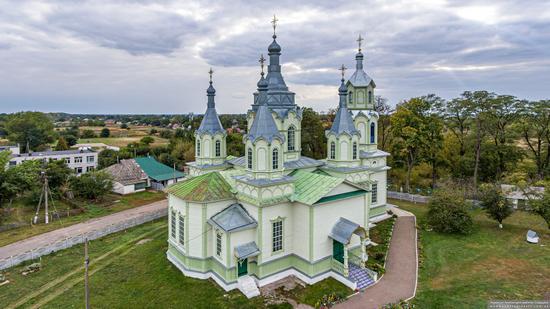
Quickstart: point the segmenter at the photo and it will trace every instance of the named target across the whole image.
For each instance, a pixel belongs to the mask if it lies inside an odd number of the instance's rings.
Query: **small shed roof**
[[[348,244],[352,235],[356,230],[360,228],[360,225],[349,220],[344,218],[340,217],[336,223],[333,227],[329,235],[329,237],[343,244]]]
[[[142,157],[134,159],[141,168],[148,176],[156,181],[163,181],[176,178],[181,178],[185,176],[185,174],[174,169],[157,161],[151,157]]]
[[[129,185],[138,183],[146,181],[148,177],[143,171],[137,163],[132,159],[123,159],[118,163],[110,166],[105,169],[106,172],[112,176],[113,180],[124,185]]]
[[[247,243],[235,247],[234,252],[235,252],[235,256],[239,259],[244,259],[249,257],[256,256],[260,254],[260,250],[259,249],[254,241]]]

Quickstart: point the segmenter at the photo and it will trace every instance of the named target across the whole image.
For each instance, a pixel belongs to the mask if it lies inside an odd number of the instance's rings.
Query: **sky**
[[[209,67],[213,68],[218,113],[245,113],[251,104],[260,70],[258,60],[261,54],[267,55],[267,47],[271,42],[273,13],[278,17],[277,40],[282,47],[283,74],[290,89],[295,92],[298,105],[325,111],[338,105],[339,66],[344,63],[349,69],[346,76],[352,75],[357,49],[357,35],[362,34],[366,71],[376,82],[375,94],[383,96],[393,105],[405,99],[433,93],[447,99],[456,97],[466,90],[486,90],[530,100],[550,99],[550,0],[522,0],[480,1],[469,0],[315,1],[311,0],[247,1],[196,1],[98,0],[90,1],[60,0],[50,1],[0,0],[0,113],[33,110],[48,112],[141,114],[203,113],[205,109]]]

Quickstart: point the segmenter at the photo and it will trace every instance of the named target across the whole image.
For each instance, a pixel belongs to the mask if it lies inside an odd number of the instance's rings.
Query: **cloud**
[[[363,46],[366,71],[377,81],[377,93],[387,97],[394,103],[413,96],[434,93],[449,98],[471,89],[483,89],[516,95],[528,99],[548,98],[547,87],[550,80],[550,2],[508,0],[495,2],[473,0],[320,1],[230,1],[148,1],[144,0],[90,1],[14,1],[0,3],[0,94],[0,108],[4,111],[23,109],[60,110],[71,112],[168,113],[203,112],[208,68],[213,65],[218,108],[222,112],[244,112],[249,107],[259,74],[258,57],[262,53],[266,56],[272,33],[270,21],[274,12],[278,17],[277,40],[282,47],[283,74],[291,90],[296,91],[298,103],[321,109],[337,105],[338,69],[343,62],[348,68],[348,77],[355,67],[356,37],[361,32],[366,39]]]

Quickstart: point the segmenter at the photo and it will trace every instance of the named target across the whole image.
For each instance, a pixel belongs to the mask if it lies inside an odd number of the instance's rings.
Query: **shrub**
[[[101,130],[100,137],[106,138],[110,136],[110,130],[108,128],[104,128]]]
[[[81,138],[95,138],[96,136],[93,130],[89,129],[87,129],[83,131],[81,135]]]
[[[427,216],[428,224],[436,231],[444,233],[451,233],[468,234],[472,231],[473,225],[472,219],[467,210],[466,204],[463,196],[455,191],[447,190],[438,190],[433,195],[429,203],[429,210]]]
[[[481,205],[485,210],[488,216],[493,219],[499,223],[499,227],[502,228],[502,221],[510,215],[512,214],[513,210],[511,203],[506,199],[502,192],[500,188],[495,185],[484,184],[481,188]]]
[[[92,200],[96,200],[102,197],[108,193],[112,189],[113,185],[110,175],[102,171],[96,171],[83,174],[79,176],[75,176],[71,177],[70,183],[70,187],[74,194],[78,197]]]

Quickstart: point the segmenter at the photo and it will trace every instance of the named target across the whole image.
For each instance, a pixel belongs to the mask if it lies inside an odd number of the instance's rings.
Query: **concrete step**
[[[260,295],[260,292],[256,284],[255,280],[251,277],[247,275],[248,276],[243,276],[238,278],[238,289],[248,298],[250,298],[255,297]]]
[[[359,266],[352,263],[350,263],[349,266],[349,274],[348,278],[357,283],[357,289],[362,290],[366,289],[370,285],[374,284],[374,280],[373,280],[365,269],[363,269]]]

